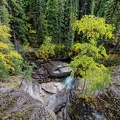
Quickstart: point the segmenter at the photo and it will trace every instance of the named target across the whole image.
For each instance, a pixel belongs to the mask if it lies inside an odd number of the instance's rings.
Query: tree
[[[3,78],[9,75],[10,74],[17,74],[21,72],[21,68],[22,60],[23,60],[20,54],[14,50],[14,48],[12,44],[9,40],[10,34],[9,35],[10,28],[4,25],[1,25],[0,23],[0,74],[1,78]]]
[[[9,26],[10,19],[9,18],[9,14],[7,8],[6,9],[7,4],[6,0],[1,0],[0,3],[0,22],[5,25]]]
[[[87,38],[86,43],[78,43],[74,45],[73,50],[74,56],[69,66],[72,68],[74,74],[79,77],[81,76],[83,78],[84,82],[82,93],[82,95],[86,96],[93,94],[97,89],[98,91],[106,88],[111,82],[110,75],[108,69],[102,64],[102,60],[106,59],[107,58],[106,49],[101,45],[99,45],[97,44],[98,40],[103,38],[110,39],[113,37],[112,31],[114,30],[114,26],[113,28],[112,25],[106,24],[104,19],[89,15],[87,16],[83,16],[80,21],[78,20],[74,23],[73,24],[73,30],[75,30],[79,32],[77,33],[81,33]]]
[[[10,24],[10,28],[12,29],[11,33],[12,37],[12,39],[11,39],[15,46],[16,50],[20,50],[19,49],[20,42],[22,45],[23,43],[28,41],[27,30],[28,29],[27,24],[27,18],[25,14],[25,1],[23,0],[6,0],[7,2],[6,8],[8,9],[10,21],[9,24]]]

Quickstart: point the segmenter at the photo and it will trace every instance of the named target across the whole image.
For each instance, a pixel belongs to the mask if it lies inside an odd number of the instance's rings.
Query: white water
[[[75,81],[73,76],[69,76],[65,78],[61,81],[63,83],[67,89],[70,89],[73,85]]]

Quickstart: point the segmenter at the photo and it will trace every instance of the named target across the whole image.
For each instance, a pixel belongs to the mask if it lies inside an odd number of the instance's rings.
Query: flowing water
[[[64,86],[65,84],[66,89],[68,89],[72,88],[73,84],[74,86],[75,80],[73,76],[69,76],[61,80],[61,82]]]
[[[75,99],[78,97],[76,97],[74,92],[75,90],[75,85],[77,84],[77,80],[75,83],[75,79],[73,76],[69,76],[61,80],[61,84],[62,82],[63,86],[64,84],[67,90],[71,90],[70,91],[68,95],[69,97],[69,101],[67,101],[71,103],[69,104],[70,106],[68,109],[71,120],[106,120],[106,119],[102,113],[101,110],[95,108],[94,104],[91,104],[87,103],[85,99]],[[72,98],[74,102],[71,102]]]
[[[119,111],[120,110],[119,107],[120,106],[119,102],[116,102],[120,100],[114,100],[116,96],[115,97],[110,95],[111,92],[108,93],[110,94],[103,94],[103,96],[99,96],[100,99],[99,100],[100,105],[97,106],[93,103],[89,103],[87,102],[83,99],[77,98],[79,97],[75,95],[76,90],[75,86],[78,85],[77,82],[73,76],[68,76],[68,77],[61,79],[60,83],[62,83],[66,88],[67,94],[65,93],[64,92],[61,99],[60,95],[55,94],[60,97],[61,101],[63,101],[64,96],[67,96],[69,98],[66,104],[56,115],[59,117],[59,116],[63,119],[57,119],[60,120],[64,120],[65,117],[65,120],[106,120],[110,120],[111,118],[114,120],[119,120],[120,116]],[[29,85],[29,87],[27,89],[30,93],[31,96],[36,99],[41,100],[41,96],[38,95],[39,91],[40,90],[36,89],[38,91],[33,90],[33,86]],[[53,103],[58,103],[57,99],[58,97],[55,98],[55,100],[49,97],[49,100],[55,102]],[[65,115],[67,116],[67,112],[69,111],[69,113],[70,119],[67,117],[63,116]],[[119,87],[118,85],[117,87],[113,87],[116,89],[112,91],[116,91]],[[113,101],[114,105],[108,101]],[[61,117],[60,115],[64,114]],[[57,104],[55,105],[59,107]],[[108,103],[108,105],[105,104]],[[115,108],[115,109],[112,108],[116,107]],[[117,99],[119,96],[118,94],[118,96]],[[106,98],[107,98],[107,100],[105,99]],[[111,99],[114,98],[113,100]],[[73,103],[72,101],[73,99]],[[103,103],[104,102],[106,103]],[[111,116],[112,114],[112,117]],[[105,96],[105,98],[104,97]]]

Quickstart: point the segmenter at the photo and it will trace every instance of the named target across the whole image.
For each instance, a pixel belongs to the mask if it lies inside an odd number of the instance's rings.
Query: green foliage
[[[11,42],[9,40],[10,35],[9,33],[10,29],[6,26],[4,25],[0,25],[0,64],[1,62],[0,67],[1,71],[0,69],[0,74],[3,79],[5,77],[9,74],[17,74],[21,72],[22,57],[21,56],[18,52],[14,50],[14,47],[13,47]],[[5,43],[4,41],[5,39]]]
[[[12,41],[15,42],[16,39],[18,42],[23,42],[21,43],[28,41],[29,37],[29,33],[28,29],[29,29],[27,26],[27,21],[28,19],[25,14],[25,1],[23,0],[5,0],[7,1],[7,5],[6,6],[9,12],[10,24],[9,22],[11,29],[12,29],[11,34],[13,37]]]
[[[82,17],[81,20],[76,20],[76,22],[72,24],[73,30],[79,31],[78,32],[78,34],[82,33],[85,37],[86,35],[87,40],[92,41],[90,40],[94,41],[93,40],[97,41],[99,40],[103,41],[104,39],[104,41],[108,39],[112,39],[114,37],[112,33],[115,28],[113,27],[115,26],[106,23],[104,18],[94,17],[96,16],[90,15],[86,15]]]
[[[60,44],[55,44],[55,48],[54,53],[55,51],[55,56],[59,57],[60,56],[64,57],[66,53],[65,50],[65,45],[64,44],[58,45]]]
[[[0,22],[3,23],[3,24],[8,26],[9,22],[10,22],[9,15],[7,8],[6,9],[7,4],[6,0],[1,0],[0,3]]]
[[[54,42],[56,42],[59,32],[58,26],[59,28],[58,23],[58,1],[56,0],[48,0],[46,4],[45,17],[45,25],[46,31],[45,31],[47,36],[52,36]]]
[[[79,43],[77,43],[73,46],[73,50],[72,48],[74,54],[80,54],[81,56],[86,55],[89,57],[93,58],[95,61],[99,61],[99,63],[101,59],[102,60],[104,58],[106,58],[107,60],[108,56],[106,53],[106,52],[105,48],[101,45],[97,47],[95,45],[88,43],[81,43],[83,44]]]
[[[35,51],[36,56],[39,58],[46,60],[46,61],[55,54],[55,52],[54,54],[55,45],[51,43],[51,39],[52,41],[51,37],[47,36],[46,35],[44,42],[43,43],[38,50]]]
[[[119,23],[120,17],[120,4],[119,0],[109,0],[111,1],[106,1],[105,12],[105,17],[107,22],[111,24],[114,23],[116,28],[116,31],[118,31],[120,26],[120,21]]]
[[[70,64],[68,65],[72,68],[73,72],[71,72],[77,76],[75,77],[82,77],[84,81],[82,93],[82,96],[88,96],[92,94],[96,91],[99,91],[104,89],[108,87],[111,82],[111,79],[110,74],[108,70],[102,63],[102,61],[108,57],[106,53],[106,49],[101,45],[99,46],[97,43],[98,39],[106,38],[111,39],[113,36],[112,32],[114,28],[113,29],[112,25],[106,24],[104,19],[93,16],[85,16],[79,21],[77,20],[73,25],[73,29],[78,31],[78,33],[80,33],[82,32],[85,37],[86,35],[87,41],[89,43],[78,43],[74,45],[73,50],[74,56]]]
[[[0,61],[0,74],[2,78],[4,78],[8,76],[9,76],[9,71],[4,65],[3,61],[1,59]]]
[[[24,61],[22,65],[23,72],[22,70],[22,72],[24,79],[28,80],[32,80],[33,78],[32,77],[33,69],[35,66],[34,62],[33,64],[32,62],[31,64],[26,61]]]
[[[69,66],[72,68],[73,72],[77,72],[75,73],[78,77],[80,76],[82,77],[85,83],[83,87],[82,95],[83,94],[88,96],[92,94],[97,90],[98,91],[99,91],[103,90],[108,87],[111,82],[111,80],[109,72],[106,67],[102,64],[96,63],[92,57],[88,57],[87,55],[79,56],[80,55],[76,56],[75,56]],[[81,78],[80,79],[81,81]]]

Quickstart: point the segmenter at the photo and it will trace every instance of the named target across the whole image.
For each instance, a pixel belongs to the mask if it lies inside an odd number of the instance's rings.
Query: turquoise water
[[[70,89],[73,85],[75,81],[74,77],[73,76],[69,76],[61,80],[61,84],[62,83],[67,87],[65,88]]]

